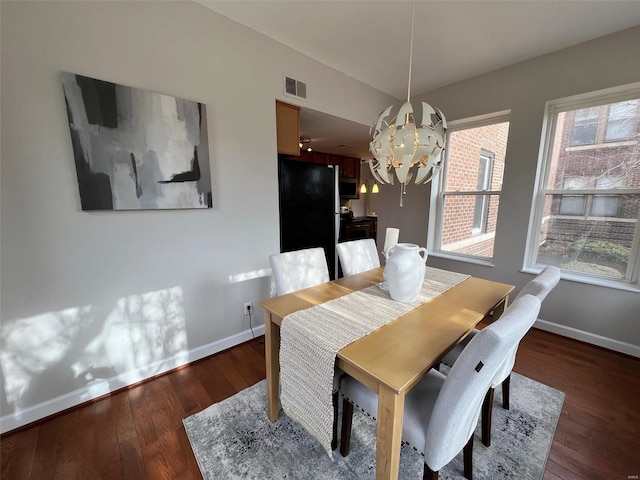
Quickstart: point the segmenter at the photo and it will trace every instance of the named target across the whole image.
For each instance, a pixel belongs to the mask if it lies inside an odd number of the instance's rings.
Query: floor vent
[[[286,75],[284,77],[284,91],[285,95],[291,96],[302,99],[306,100],[307,96],[307,87],[306,83],[300,81]]]

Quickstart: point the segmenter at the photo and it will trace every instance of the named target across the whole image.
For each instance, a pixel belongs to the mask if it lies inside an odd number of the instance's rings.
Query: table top
[[[397,393],[404,393],[413,387],[436,362],[458,343],[498,304],[515,288],[511,285],[470,277],[446,292],[421,305],[398,319],[341,349],[337,355],[337,366],[362,381],[375,391],[377,385],[383,384]],[[296,311],[311,307],[381,282],[383,267],[266,300],[260,303],[271,316],[271,321],[279,325],[285,316]]]

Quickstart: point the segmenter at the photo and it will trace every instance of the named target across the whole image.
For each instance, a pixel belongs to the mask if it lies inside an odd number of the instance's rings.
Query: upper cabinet
[[[300,107],[282,102],[276,100],[276,115],[277,137],[277,147],[278,153],[298,156],[300,154],[299,143],[300,134],[299,133],[299,115]]]
[[[299,121],[300,107],[276,100],[277,149],[279,154],[287,155],[296,160],[329,165],[338,165],[340,170],[340,177],[345,178],[354,179],[359,182],[360,180],[360,159],[358,158],[325,153],[313,151],[300,150],[299,145],[300,136]]]
[[[329,165],[339,165],[340,178],[350,178],[359,180],[360,176],[360,158],[350,157],[313,151],[309,152],[305,150],[301,150],[299,155],[296,159],[300,161],[307,162]]]

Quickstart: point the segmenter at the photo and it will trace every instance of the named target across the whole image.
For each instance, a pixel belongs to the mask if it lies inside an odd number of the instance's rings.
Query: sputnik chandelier
[[[372,127],[373,139],[370,143],[369,149],[374,158],[368,161],[373,177],[382,183],[394,184],[394,170],[401,187],[400,206],[403,207],[403,198],[406,193],[406,184],[415,176],[415,184],[425,184],[432,180],[442,166],[444,158],[443,150],[445,145],[446,120],[442,112],[425,102],[421,102],[422,110],[421,122],[418,127],[415,122],[414,111],[410,101],[415,8],[414,0],[412,11],[411,36],[407,101],[402,105],[394,116],[392,114],[393,104],[381,113]]]

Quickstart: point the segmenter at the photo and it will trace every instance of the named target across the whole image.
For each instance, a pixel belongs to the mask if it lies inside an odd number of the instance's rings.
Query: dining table
[[[505,309],[514,286],[476,277],[470,276],[445,292],[418,306],[398,318],[340,349],[336,356],[336,366],[378,394],[378,405],[376,435],[376,479],[398,479],[404,403],[405,396],[438,361],[461,341],[488,315],[495,320]],[[279,417],[280,357],[280,330],[283,318],[292,313],[315,306],[383,282],[383,268],[381,267],[262,301],[265,314],[265,350],[268,418],[274,423]]]

